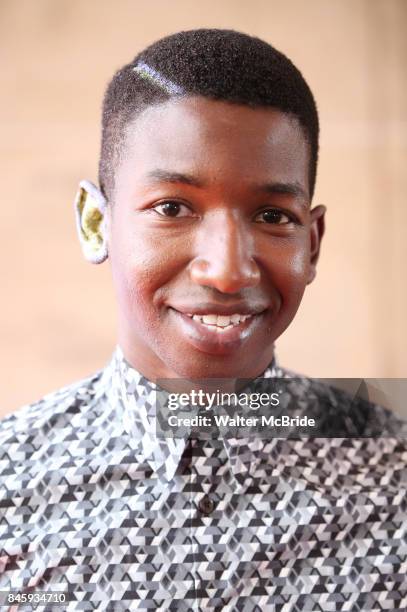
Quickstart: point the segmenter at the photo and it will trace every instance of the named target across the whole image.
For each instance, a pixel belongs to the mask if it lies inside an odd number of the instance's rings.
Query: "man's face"
[[[119,311],[119,342],[128,361],[148,378],[251,378],[263,372],[273,358],[273,343],[291,322],[301,301],[305,287],[313,278],[322,228],[323,206],[310,212],[309,177],[309,148],[297,120],[273,109],[256,109],[198,97],[192,97],[147,108],[127,129],[123,156],[115,175],[115,190],[108,221],[108,246]]]

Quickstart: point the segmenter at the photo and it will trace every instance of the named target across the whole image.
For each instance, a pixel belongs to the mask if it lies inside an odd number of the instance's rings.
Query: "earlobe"
[[[316,278],[316,267],[320,252],[320,246],[325,230],[325,220],[326,206],[320,205],[311,210],[311,219],[310,238],[311,242],[310,249],[310,260],[309,273],[307,281],[308,285]]]
[[[79,185],[79,189],[75,199],[75,211],[77,230],[83,253],[86,260],[92,263],[97,264],[101,263],[106,260],[108,256],[106,224],[106,215],[107,203],[105,198],[101,192],[94,184],[87,180],[82,180]]]

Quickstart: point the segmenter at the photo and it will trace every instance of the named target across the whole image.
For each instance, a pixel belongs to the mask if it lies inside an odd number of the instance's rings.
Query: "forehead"
[[[209,182],[229,181],[242,183],[246,181],[255,183],[270,179],[282,182],[297,182],[308,192],[309,147],[302,128],[297,119],[272,108],[256,108],[198,97],[188,97],[169,101],[146,109],[129,124],[126,131],[122,161],[115,176],[119,180],[121,172],[128,174],[129,170],[139,178],[157,168],[175,172],[198,175]]]

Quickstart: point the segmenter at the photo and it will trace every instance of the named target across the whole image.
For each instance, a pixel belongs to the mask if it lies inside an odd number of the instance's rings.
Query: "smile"
[[[186,313],[188,317],[192,318],[195,321],[202,324],[209,329],[218,333],[224,333],[228,330],[238,326],[245,321],[256,315],[252,314],[239,314],[227,315],[207,314],[201,315]]]
[[[225,355],[233,353],[238,349],[251,337],[257,332],[264,319],[266,310],[259,313],[237,313],[228,315],[212,313],[198,314],[183,312],[169,308],[179,332],[185,339],[197,349],[203,352],[215,355]]]

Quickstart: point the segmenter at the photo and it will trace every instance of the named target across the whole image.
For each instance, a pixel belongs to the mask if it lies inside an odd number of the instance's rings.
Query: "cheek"
[[[129,315],[134,316],[141,322],[148,322],[152,326],[157,317],[157,308],[162,304],[165,286],[176,273],[177,263],[174,259],[174,249],[170,249],[160,240],[140,226],[138,229],[120,231],[117,227],[112,233],[109,251],[113,280],[121,308]]]
[[[299,303],[303,294],[307,283],[309,268],[309,253],[306,244],[302,241],[287,244],[275,250],[269,259],[269,267],[275,288],[280,295],[281,300],[286,306],[291,305],[294,307]]]

